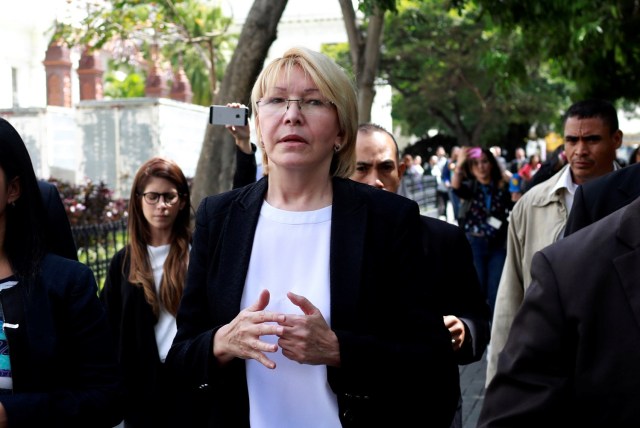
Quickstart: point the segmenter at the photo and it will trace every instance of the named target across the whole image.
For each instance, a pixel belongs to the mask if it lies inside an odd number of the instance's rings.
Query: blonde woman
[[[269,173],[255,184],[204,199],[198,210],[187,284],[178,316],[178,333],[167,360],[192,386],[206,395],[210,424],[222,427],[306,427],[371,426],[375,424],[406,425],[420,419],[432,426],[449,427],[458,399],[457,371],[450,336],[438,314],[428,309],[433,303],[419,287],[420,233],[418,206],[413,201],[348,179],[353,170],[357,119],[356,95],[351,80],[330,58],[304,48],[292,48],[261,72],[251,94],[256,127]]]

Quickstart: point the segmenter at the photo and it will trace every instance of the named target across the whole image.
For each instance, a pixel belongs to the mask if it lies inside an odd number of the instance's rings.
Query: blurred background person
[[[528,183],[532,181],[533,176],[537,173],[541,166],[540,156],[536,152],[530,156],[528,160],[517,172],[522,181],[521,185],[527,186]]]
[[[467,147],[462,150],[458,161],[458,165],[452,178],[452,187],[457,195],[464,200],[465,208],[460,210],[459,226],[464,230],[471,245],[475,266],[484,295],[492,311],[494,307],[499,283],[506,255],[506,240],[509,214],[513,204],[509,190],[509,182],[505,178],[499,165],[490,150],[477,147]]]
[[[124,374],[126,397],[124,426],[128,428],[190,426],[190,419],[193,415],[188,398],[177,380],[166,367],[164,362],[177,330],[175,318],[182,295],[187,273],[191,235],[190,228],[191,205],[188,183],[180,167],[173,161],[155,156],[140,166],[134,178],[130,194],[128,225],[129,244],[118,252],[111,261],[101,298],[106,308],[115,339],[116,352]]]

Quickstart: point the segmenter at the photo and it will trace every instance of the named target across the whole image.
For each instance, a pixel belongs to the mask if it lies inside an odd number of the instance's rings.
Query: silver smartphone
[[[247,107],[236,108],[218,105],[211,105],[210,110],[209,123],[213,125],[227,125],[244,126],[248,125],[248,120],[249,112]]]

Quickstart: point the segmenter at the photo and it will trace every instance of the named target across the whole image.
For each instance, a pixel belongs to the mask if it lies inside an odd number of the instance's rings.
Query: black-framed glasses
[[[146,192],[141,195],[147,204],[153,205],[157,204],[160,200],[161,197],[165,204],[169,206],[174,204],[179,201],[180,195],[176,192],[167,192],[163,193],[153,192]]]
[[[335,105],[333,102],[314,98],[288,99],[280,97],[270,97],[259,100],[257,103],[259,111],[266,115],[280,115],[285,113],[290,108],[291,102],[298,102],[298,107],[303,114],[310,115],[321,114],[331,110]]]

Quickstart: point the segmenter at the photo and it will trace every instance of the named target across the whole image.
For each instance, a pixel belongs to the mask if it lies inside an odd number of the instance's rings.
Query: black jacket
[[[190,392],[160,360],[154,329],[157,320],[150,305],[146,302],[142,287],[131,284],[128,280],[129,270],[129,259],[125,257],[125,247],[112,258],[105,284],[100,297],[105,306],[114,338],[114,346],[123,373],[126,393],[125,412],[125,423],[127,428],[136,427],[189,427],[194,425],[197,418],[192,411],[189,396]]]
[[[97,288],[93,274],[85,265],[48,253],[41,262],[41,271],[34,280],[20,281],[14,287],[0,291],[0,298],[6,323],[16,324],[17,328],[4,328],[9,345],[13,382],[13,394],[0,396],[0,401],[6,410],[10,427],[113,427],[122,419],[122,387],[105,312],[97,297]]]
[[[330,250],[331,324],[340,344],[341,368],[328,367],[328,383],[337,396],[341,421],[344,426],[404,425],[416,423],[449,428],[459,397],[458,371],[451,346],[450,336],[437,312],[437,299],[422,287],[419,266],[421,259],[419,213],[416,203],[400,196],[349,180],[334,178]],[[213,358],[212,342],[215,331],[238,315],[259,213],[269,184],[265,177],[254,184],[204,199],[198,210],[186,288],[178,315],[178,333],[166,360],[189,382],[212,396],[207,400],[210,426],[248,427],[249,422],[249,404],[244,360],[238,359],[221,368]]]

